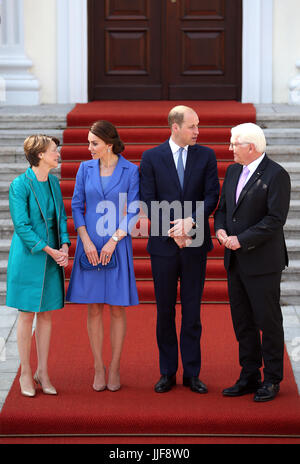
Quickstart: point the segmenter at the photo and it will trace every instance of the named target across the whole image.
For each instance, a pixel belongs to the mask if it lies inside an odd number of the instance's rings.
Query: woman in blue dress
[[[111,391],[120,390],[120,361],[126,330],[126,320],[125,307],[139,304],[133,265],[132,243],[130,234],[137,220],[139,211],[139,174],[138,167],[126,160],[120,153],[125,149],[114,125],[107,121],[97,121],[90,129],[88,139],[92,160],[81,163],[77,173],[72,205],[74,224],[78,234],[75,256],[67,296],[68,301],[76,303],[86,303],[88,307],[87,327],[91,348],[94,358],[95,373],[93,387],[97,392],[107,388]],[[102,356],[103,334],[103,321],[102,316],[104,304],[109,305],[111,318],[111,335],[112,357],[109,369],[107,384],[105,378],[105,369]],[[83,262],[84,257],[87,265],[95,268],[87,269]]]

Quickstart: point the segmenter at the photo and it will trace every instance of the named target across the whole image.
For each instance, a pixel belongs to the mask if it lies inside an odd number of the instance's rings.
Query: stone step
[[[256,119],[258,124],[264,124],[263,128],[272,127],[274,123],[274,127],[300,127],[300,107],[296,105],[291,105],[287,103],[275,104],[277,103],[263,103],[261,104],[256,104]]]
[[[1,282],[0,280],[0,305],[5,305],[6,301],[6,282]]]
[[[2,184],[2,189],[0,189],[0,199],[4,197],[5,199],[5,193],[7,194],[6,197],[7,199],[9,187],[12,181],[17,177],[25,172],[29,166],[28,163],[1,163],[0,168],[1,166],[0,179],[0,184]],[[51,174],[53,174],[60,179],[60,171],[61,167],[60,163],[56,169],[52,169]]]
[[[300,200],[291,200],[290,203],[290,207],[288,215],[288,219],[295,219],[300,218]]]
[[[300,200],[300,181],[298,180],[291,180],[291,200]]]
[[[298,281],[299,283],[300,273],[300,260],[294,259],[290,259],[289,262],[289,266],[283,271],[282,276],[282,281]]]
[[[7,270],[8,260],[1,260],[0,258],[0,281],[2,281],[6,280],[6,274]]]
[[[300,128],[290,128],[288,127],[284,128],[278,127],[280,128],[271,128],[263,129],[267,140],[268,145],[300,145]]]
[[[8,219],[10,216],[9,205],[9,201],[5,199],[1,199],[3,200],[0,200],[0,219]]]
[[[2,146],[1,144],[0,149],[0,163],[21,163],[25,161],[25,156],[24,152],[23,147],[7,146]]]
[[[66,117],[68,113],[74,106],[74,104],[44,104],[46,105],[28,106],[4,106],[0,108],[0,129],[30,129],[32,133],[37,133],[37,129],[43,129],[38,131],[44,133],[52,129],[64,129],[66,126]],[[48,135],[54,135],[52,133]]]
[[[267,145],[266,152],[269,157],[275,161],[280,162],[299,161],[300,163],[300,146],[298,145]]]
[[[282,281],[281,284],[281,297],[280,299],[281,305],[299,305],[300,303],[300,286],[299,281]]]
[[[292,239],[286,239],[286,243],[287,249],[288,250],[289,260],[300,260],[300,239],[298,238],[294,238]]]
[[[0,131],[0,138],[2,146],[11,146],[20,148],[23,147],[24,140],[29,136],[33,134],[37,134],[40,132],[35,129],[17,129],[19,130],[11,129],[6,129],[2,128]],[[63,130],[56,129],[52,129],[50,135],[55,137],[62,141],[63,137]],[[44,133],[46,130],[41,131]]]
[[[26,171],[28,167],[29,166],[27,162],[25,163],[1,163],[0,181],[4,181],[3,182],[7,181],[11,182],[15,178]],[[59,164],[58,168],[51,171],[51,174],[53,174],[59,177],[60,177],[60,173],[61,165]]]
[[[12,236],[14,229],[14,227],[11,219],[1,219],[0,222],[0,240],[4,239],[5,240],[9,240]]]
[[[8,199],[8,197],[9,187],[11,182],[7,181],[1,181],[0,179],[0,199]]]
[[[11,241],[11,239],[0,239],[0,260],[3,261],[7,261],[8,259],[9,252]]]
[[[300,236],[300,220],[297,218],[288,218],[284,227],[284,234],[286,239],[296,238]]]
[[[279,162],[280,165],[289,173],[291,180],[291,181],[296,180],[300,181],[300,159],[299,157],[299,161],[294,161],[290,162],[284,161]]]

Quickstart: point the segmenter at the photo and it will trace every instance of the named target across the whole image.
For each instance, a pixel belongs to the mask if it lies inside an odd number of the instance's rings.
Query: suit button
[[[233,222],[237,222],[237,219],[235,218],[233,218]]]

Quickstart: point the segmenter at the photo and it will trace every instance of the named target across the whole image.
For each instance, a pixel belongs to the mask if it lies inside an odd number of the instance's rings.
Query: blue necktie
[[[183,189],[184,177],[184,168],[182,155],[184,148],[181,147],[179,150],[179,156],[178,160],[177,169],[179,179],[181,186],[182,190]]]

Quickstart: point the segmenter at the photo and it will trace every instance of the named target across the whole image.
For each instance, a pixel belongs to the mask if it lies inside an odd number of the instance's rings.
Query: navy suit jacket
[[[188,247],[183,250],[192,255],[204,255],[213,248],[208,221],[209,217],[216,207],[218,202],[220,188],[219,183],[216,158],[213,150],[207,147],[199,145],[189,146],[185,170],[183,189],[181,188],[171,149],[168,140],[160,145],[143,153],[140,168],[140,190],[141,200],[147,204],[148,210],[148,216],[151,220],[151,202],[156,201],[161,202],[166,201],[169,203],[178,200],[183,207],[185,201],[191,202],[193,215],[194,218],[196,214],[196,202],[204,201],[204,240],[202,246],[196,247]],[[171,256],[178,252],[179,248],[173,239],[163,235],[157,236],[150,235],[147,249],[150,254],[165,256]]]
[[[215,214],[215,230],[224,229],[228,235],[236,235],[242,247],[235,251],[225,248],[224,262],[225,268],[229,269],[231,255],[234,253],[243,271],[249,275],[267,274],[282,271],[288,263],[288,258],[283,229],[287,216],[289,208],[291,184],[289,175],[282,166],[265,156],[241,192],[237,204],[235,198],[237,185],[242,169],[242,165],[236,163],[228,167],[223,184],[219,206]]]

